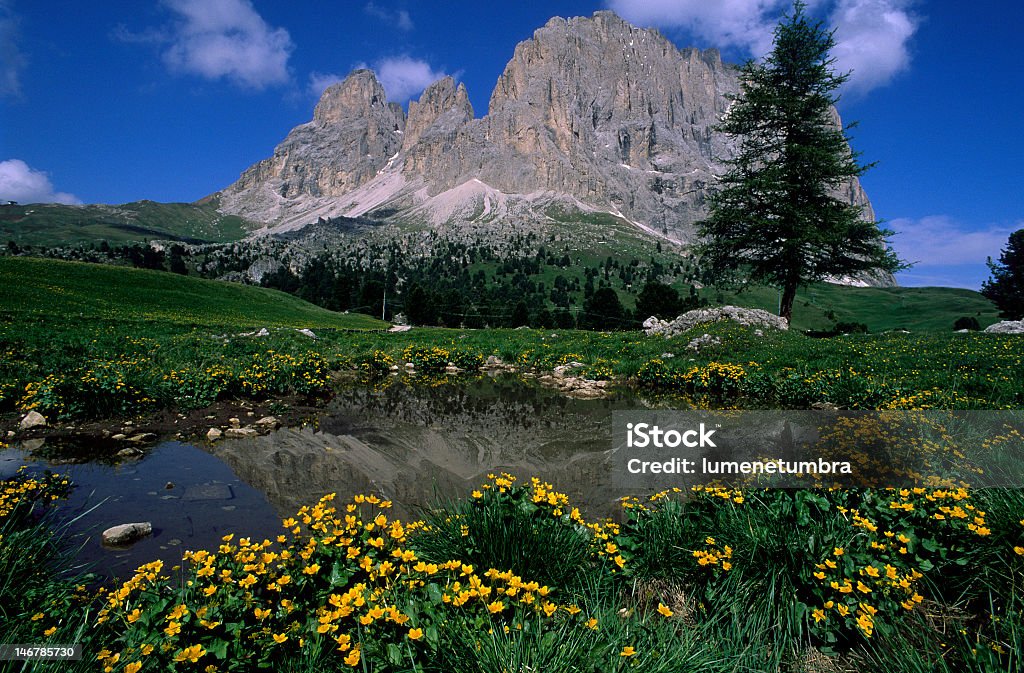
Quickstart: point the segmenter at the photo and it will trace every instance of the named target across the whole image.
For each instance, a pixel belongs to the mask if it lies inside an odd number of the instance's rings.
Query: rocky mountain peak
[[[322,123],[332,123],[356,117],[370,117],[376,110],[377,114],[393,115],[400,110],[400,106],[394,105],[398,110],[390,109],[384,89],[371,69],[358,69],[349,74],[342,82],[334,84],[326,88],[314,110],[314,121]]]
[[[437,125],[434,131],[449,132],[473,119],[474,113],[464,84],[460,83],[456,85],[453,77],[447,76],[426,87],[418,101],[410,102],[403,147],[408,150],[427,132]]]
[[[399,105],[386,102],[384,90],[370,70],[358,70],[324,92],[311,122],[295,128],[269,159],[255,165],[221,194],[221,210],[292,229],[324,217],[357,216],[375,212],[417,225],[502,224],[505,217],[531,223],[543,222],[551,204],[610,214],[646,233],[686,243],[695,239],[694,224],[706,215],[705,195],[732,153],[731,143],[714,129],[739,86],[737,69],[722,62],[718,49],[679,49],[657,30],[637,28],[607,10],[589,17],[553,18],[515,48],[490,97],[487,116],[476,119],[465,88],[448,76],[432,84],[409,107],[408,119]],[[855,179],[846,193],[870,215],[870,205]]]

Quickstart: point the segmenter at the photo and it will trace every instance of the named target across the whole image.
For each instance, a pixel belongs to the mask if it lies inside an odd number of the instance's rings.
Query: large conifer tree
[[[718,128],[736,141],[737,156],[728,161],[729,169],[709,198],[710,216],[698,225],[703,242],[696,248],[704,266],[719,280],[738,272],[754,282],[771,284],[781,289],[780,315],[789,321],[797,288],[823,278],[877,271],[891,272],[904,267],[884,241],[892,232],[879,229],[877,222],[867,219],[862,209],[840,196],[844,187],[867,170],[850,149],[845,131],[853,126],[842,127],[832,105],[838,100],[837,90],[849,75],[833,73],[830,52],[835,43],[832,32],[806,17],[804,3],[796,2],[792,13],[775,30],[773,51],[760,63],[750,61],[741,67],[741,88]]]
[[[1000,316],[1011,321],[1024,319],[1024,228],[1011,234],[1006,247],[1003,251],[997,264],[989,259],[988,264],[992,277],[984,283],[981,292],[985,296],[994,302],[1001,311]]]

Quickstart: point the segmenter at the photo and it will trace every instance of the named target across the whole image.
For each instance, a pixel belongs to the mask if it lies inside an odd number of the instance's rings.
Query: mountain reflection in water
[[[436,385],[396,384],[379,389],[355,387],[341,391],[309,426],[282,429],[266,437],[220,442],[209,449],[246,482],[263,492],[283,517],[333,491],[342,499],[357,493],[378,492],[395,502],[397,513],[414,516],[416,507],[467,494],[491,472],[508,471],[525,480],[534,475],[555,485],[592,516],[612,513],[615,498],[605,454],[611,449],[611,410],[635,407],[637,402],[621,395],[613,400],[577,400],[513,378],[485,379]]]

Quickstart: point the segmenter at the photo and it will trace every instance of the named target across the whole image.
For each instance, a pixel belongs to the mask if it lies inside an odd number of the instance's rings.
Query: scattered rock
[[[228,418],[228,421],[232,428],[236,429],[240,427],[241,423],[240,419],[236,417]]]
[[[415,367],[414,363],[410,362],[406,362],[405,364],[405,368],[408,369],[414,369]]]
[[[268,432],[276,429],[280,426],[280,422],[273,416],[266,416],[253,423],[256,429]]]
[[[122,441],[127,439],[127,435],[123,433],[118,433],[111,436],[112,441],[113,440],[118,441]]]
[[[211,428],[206,432],[206,437],[208,441],[214,441],[219,440],[223,436],[223,432],[218,428]]]
[[[815,410],[825,410],[832,411],[837,410],[840,408],[832,402],[822,401],[811,403],[811,408]]]
[[[701,336],[693,339],[687,344],[687,349],[698,352],[705,348],[721,345],[722,342],[720,337],[714,336],[706,333]]]
[[[501,358],[495,355],[489,355],[486,360],[486,366],[496,366],[504,364]]]
[[[446,374],[457,374],[465,371],[455,365],[451,365],[446,366],[444,370]]]
[[[135,458],[140,457],[144,455],[143,451],[137,448],[133,447],[126,447],[117,452],[117,457],[128,458]]]
[[[560,378],[565,377],[570,370],[585,367],[583,363],[577,361],[573,361],[554,368],[553,373],[555,377]]]
[[[142,538],[152,534],[152,524],[149,522],[140,522],[123,524],[111,527],[103,531],[101,538],[103,544],[114,546],[122,546],[131,544]]]
[[[307,328],[299,329],[297,331],[302,334],[307,336],[314,340],[318,338],[316,334],[311,330]]]
[[[126,441],[137,444],[153,442],[157,439],[157,435],[153,433],[140,433],[133,436],[129,437]]]
[[[699,324],[716,322],[722,320],[728,320],[744,326],[755,326],[772,328],[782,330],[788,330],[788,325],[784,319],[761,309],[751,309],[733,306],[722,306],[722,307],[698,309],[690,311],[671,321],[663,321],[653,316],[644,321],[643,326],[646,334],[650,335],[661,334],[667,337],[675,336],[690,329]]]
[[[22,419],[19,426],[19,430],[27,430],[47,426],[47,419],[41,414],[35,411],[29,411]]]
[[[408,325],[395,325],[388,329],[388,332],[406,332],[412,329],[412,327]]]
[[[175,488],[175,486],[173,482],[167,482],[164,488],[167,490],[171,490]]]
[[[1024,334],[1024,320],[1018,321],[1002,321],[985,328],[984,333],[1008,334]]]
[[[238,428],[233,427],[224,431],[224,437],[237,439],[242,438],[253,438],[259,436],[259,432],[254,428],[250,427]]]

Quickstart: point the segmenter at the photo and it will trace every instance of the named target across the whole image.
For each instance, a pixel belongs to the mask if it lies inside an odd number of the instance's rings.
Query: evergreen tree
[[[654,281],[645,284],[636,301],[636,315],[639,320],[645,320],[651,316],[655,316],[662,319],[672,319],[679,316],[680,300],[678,291],[670,286]]]
[[[529,322],[529,312],[525,301],[520,300],[515,306],[512,313],[509,326],[513,327],[528,326]]]
[[[1024,228],[1010,234],[1007,246],[1002,252],[998,263],[994,263],[989,257],[988,264],[992,277],[983,284],[981,293],[995,303],[1001,312],[1000,317],[1010,320],[1024,320]]]
[[[832,107],[838,100],[837,90],[850,75],[833,73],[830,51],[835,45],[833,33],[804,14],[804,3],[797,1],[792,14],[775,29],[773,49],[761,63],[749,62],[740,68],[741,89],[718,129],[737,141],[737,152],[718,188],[709,198],[710,214],[698,227],[704,241],[697,248],[704,265],[718,281],[740,271],[753,281],[775,285],[782,291],[780,315],[790,321],[795,293],[800,286],[828,277],[875,271],[891,272],[905,267],[884,242],[890,231],[879,229],[877,222],[866,219],[860,206],[850,204],[838,195],[851,180],[868,170],[851,151],[845,131],[854,125],[841,127]]]
[[[593,295],[585,301],[583,313],[580,317],[580,327],[591,329],[621,329],[625,326],[626,318],[624,310],[616,292],[608,287],[602,287],[595,291]]]
[[[404,311],[410,323],[419,326],[436,324],[437,318],[433,297],[422,287],[418,284],[413,284],[407,295]]]

